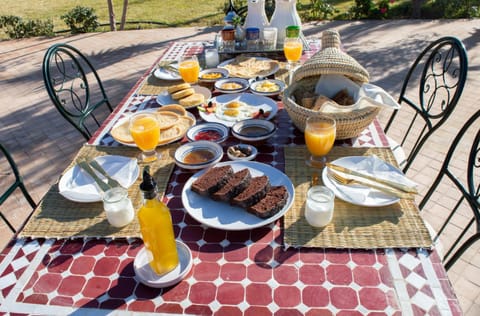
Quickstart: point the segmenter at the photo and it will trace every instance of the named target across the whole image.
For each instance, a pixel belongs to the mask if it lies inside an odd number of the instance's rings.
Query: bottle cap
[[[154,198],[157,192],[157,184],[154,179],[149,173],[149,168],[147,165],[144,169],[143,174],[143,180],[141,184],[140,183],[140,188],[144,193],[144,195],[146,199],[150,199]]]
[[[289,38],[294,38],[299,37],[300,33],[300,27],[297,25],[289,25],[291,26],[287,26],[286,31],[286,37]]]

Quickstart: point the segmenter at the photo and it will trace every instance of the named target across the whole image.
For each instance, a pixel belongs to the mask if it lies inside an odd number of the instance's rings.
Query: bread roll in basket
[[[323,31],[322,38],[322,49],[307,61],[293,73],[292,79],[292,83],[284,92],[283,102],[286,110],[294,124],[297,128],[304,132],[307,117],[326,115],[324,112],[310,109],[311,105],[306,105],[306,101],[310,98],[319,98],[315,93],[315,88],[317,83],[322,75],[342,75],[359,85],[369,82],[369,73],[357,61],[340,49],[340,36],[338,32],[334,30]],[[360,107],[351,106],[351,110],[328,113],[328,115],[335,118],[336,122],[336,139],[347,139],[358,136],[374,119],[380,111],[380,107],[368,104]]]

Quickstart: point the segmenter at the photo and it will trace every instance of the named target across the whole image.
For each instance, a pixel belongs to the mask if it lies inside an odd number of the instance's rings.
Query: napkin
[[[101,201],[103,194],[89,175],[77,165],[76,165],[66,172],[59,182],[59,193],[67,199],[79,202],[92,202]],[[139,175],[139,168],[136,159],[120,156],[109,155],[97,157],[95,159],[111,177],[119,182],[122,187],[127,188],[131,186],[135,182]],[[99,178],[106,181],[105,177],[96,171]]]
[[[365,83],[360,85],[342,75],[321,75],[315,87],[315,94],[325,96],[331,99],[342,89],[346,89],[356,102],[351,105],[340,105],[333,101],[329,102],[325,102],[319,110],[326,113],[334,113],[349,112],[353,110],[359,110],[368,107],[384,107],[392,109],[398,109],[401,107],[390,94],[380,87],[369,83]]]
[[[389,164],[377,156],[373,155],[371,156],[355,156],[342,158],[332,163],[366,174],[379,178],[403,184],[412,187],[417,187],[416,183],[405,176],[400,170]],[[376,206],[374,205],[386,205],[397,200],[398,198],[376,190],[360,185],[343,185],[336,183],[338,182],[331,181],[341,195],[343,194],[353,204]],[[350,178],[355,178],[353,175],[344,175]]]

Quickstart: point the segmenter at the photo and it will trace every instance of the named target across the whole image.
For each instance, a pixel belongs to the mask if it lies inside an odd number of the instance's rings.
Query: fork
[[[329,168],[328,167],[327,172],[330,178],[339,183],[343,185],[349,185],[358,184],[366,186],[383,192],[396,197],[404,199],[414,199],[414,195],[407,193],[391,188],[379,185],[374,184],[369,182],[355,179],[347,178],[342,176],[338,173]]]

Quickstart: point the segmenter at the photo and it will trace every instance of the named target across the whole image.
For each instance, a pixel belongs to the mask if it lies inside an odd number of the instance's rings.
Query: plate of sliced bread
[[[232,161],[220,163],[211,168],[197,172],[187,181],[182,192],[182,202],[186,210],[194,219],[207,226],[214,228],[233,231],[251,229],[264,226],[277,220],[289,210],[294,200],[294,188],[292,182],[284,173],[269,165],[252,161]]]
[[[149,112],[153,112],[155,113],[160,124],[160,138],[158,144],[158,146],[169,144],[183,138],[190,127],[196,124],[196,120],[194,115],[187,111],[181,106],[177,104],[171,104],[173,105],[168,105],[155,109],[143,110]],[[129,122],[130,116],[124,116],[115,123],[110,132],[111,136],[118,142],[124,145],[132,147],[137,147],[129,131]]]
[[[193,108],[205,102],[211,97],[211,92],[208,88],[196,85],[191,85],[188,83],[180,83],[182,84],[177,84],[167,87],[167,90],[158,95],[156,100],[158,104],[162,105],[177,104],[182,105],[185,109]]]

